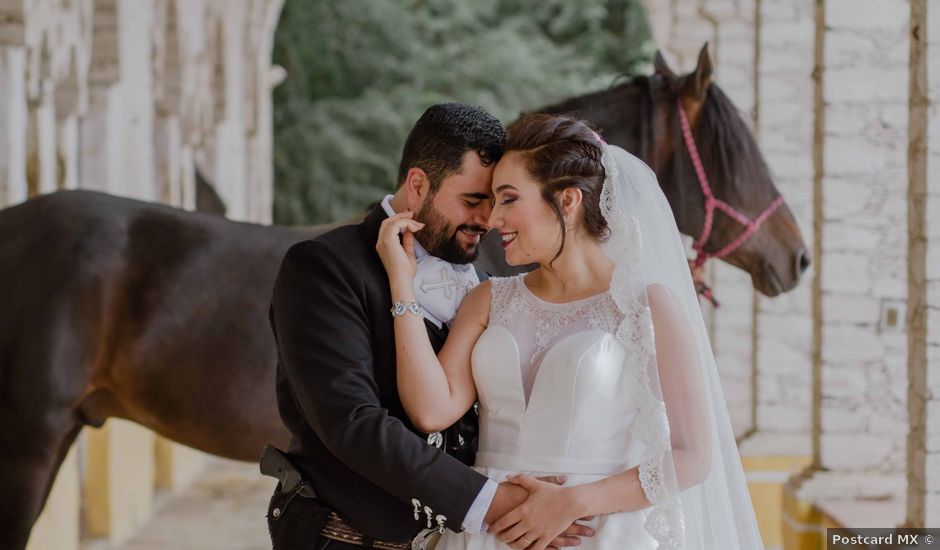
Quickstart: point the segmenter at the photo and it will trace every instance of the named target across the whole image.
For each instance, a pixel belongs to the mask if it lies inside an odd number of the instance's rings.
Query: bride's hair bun
[[[607,223],[601,211],[600,201],[605,175],[602,159],[604,143],[595,131],[583,121],[571,117],[545,114],[526,114],[508,127],[505,154],[513,151],[522,153],[528,173],[541,185],[543,198],[553,207],[562,229],[563,240],[556,257],[562,253],[566,231],[561,206],[556,195],[568,187],[581,189],[583,210],[582,225],[588,234],[601,241],[608,237]]]

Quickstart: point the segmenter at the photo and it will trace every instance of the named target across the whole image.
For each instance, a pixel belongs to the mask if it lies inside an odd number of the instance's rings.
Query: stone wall
[[[821,466],[829,470],[902,474],[905,468],[906,396],[906,336],[904,328],[904,301],[906,297],[906,251],[908,67],[907,31],[909,11],[907,0],[828,0],[826,9],[824,94],[826,104],[825,165],[822,238],[825,257],[821,276],[823,329]]]

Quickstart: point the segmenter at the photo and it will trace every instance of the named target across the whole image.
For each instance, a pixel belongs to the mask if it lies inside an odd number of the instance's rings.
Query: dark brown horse
[[[110,416],[131,420],[173,440],[210,453],[242,460],[256,460],[264,443],[287,444],[288,434],[278,418],[273,385],[276,350],[266,317],[270,293],[281,258],[290,245],[318,233],[322,228],[265,227],[87,191],[67,191],[39,197],[0,212],[0,511],[0,549],[23,549],[63,458],[83,426],[101,426]],[[660,62],[656,74],[552,107],[550,111],[575,111],[595,124],[609,141],[631,150],[655,168],[683,231],[695,234],[701,227],[702,198],[677,133],[674,109],[677,93],[687,108],[717,195],[746,213],[758,211],[777,194],[752,137],[727,98],[710,81],[710,67],[705,56],[695,72],[678,78]],[[804,245],[789,211],[783,208],[728,261],[751,273],[756,288],[771,296],[794,287],[806,262]],[[740,229],[720,221],[708,248],[720,247]]]

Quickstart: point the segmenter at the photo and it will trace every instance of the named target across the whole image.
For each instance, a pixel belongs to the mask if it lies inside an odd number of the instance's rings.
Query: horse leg
[[[28,299],[17,300],[14,292],[0,293],[0,305],[8,305],[11,315],[0,322],[0,454],[0,549],[21,550],[27,543],[32,527],[43,507],[59,468],[85,421],[79,402],[91,384],[92,371],[86,365],[93,352],[90,335],[94,319],[82,316],[63,285],[61,294],[20,291]]]
[[[44,436],[37,434],[33,445],[25,446],[13,444],[9,438],[0,439],[0,494],[4,497],[0,506],[0,549],[21,550],[26,547],[32,528],[46,502],[60,467],[83,425],[79,420],[71,418],[57,436],[50,433]],[[3,434],[7,433],[8,426],[2,426]]]

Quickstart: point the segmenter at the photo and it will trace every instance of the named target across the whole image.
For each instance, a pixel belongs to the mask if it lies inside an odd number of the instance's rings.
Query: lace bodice
[[[616,304],[609,292],[566,303],[553,303],[539,299],[526,287],[523,274],[512,277],[490,279],[492,296],[489,322],[489,326],[502,326],[508,330],[518,345],[525,398],[529,399],[534,381],[545,352],[562,339],[577,332],[597,329],[614,335],[622,317]]]

